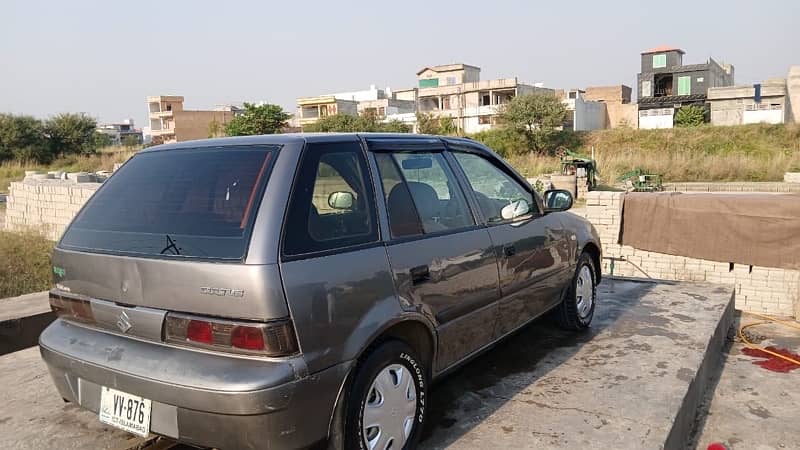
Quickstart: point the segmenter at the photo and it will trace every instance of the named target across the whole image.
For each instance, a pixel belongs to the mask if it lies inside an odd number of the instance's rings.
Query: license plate
[[[143,437],[147,437],[149,433],[151,409],[151,400],[106,387],[102,387],[99,420],[104,423]]]

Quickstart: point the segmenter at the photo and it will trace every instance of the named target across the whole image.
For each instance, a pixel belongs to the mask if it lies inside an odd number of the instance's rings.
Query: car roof
[[[417,141],[422,143],[433,139],[450,143],[468,143],[483,147],[479,142],[466,138],[451,137],[421,134],[401,133],[294,133],[216,138],[205,139],[158,145],[144,149],[143,152],[163,151],[203,147],[215,147],[239,145],[275,145],[298,144],[317,142],[322,142],[360,140],[362,138],[369,140],[395,140],[407,142]]]

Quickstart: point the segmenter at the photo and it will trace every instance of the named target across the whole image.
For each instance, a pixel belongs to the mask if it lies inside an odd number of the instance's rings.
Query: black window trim
[[[463,181],[469,186],[468,193],[470,200],[474,202],[480,214],[480,219],[484,226],[490,227],[521,223],[533,220],[543,216],[541,209],[538,203],[538,196],[534,189],[527,183],[521,183],[518,176],[509,172],[507,168],[495,161],[495,158],[482,149],[475,148],[471,148],[467,145],[460,143],[453,147],[448,143],[448,152],[453,158],[453,165],[457,166],[459,177],[463,177]],[[518,183],[526,191],[531,194],[535,209],[528,214],[513,219],[491,222],[485,217],[477,202],[474,189],[469,181],[469,179],[455,156],[456,153],[463,153],[473,155],[483,159]]]
[[[279,246],[280,262],[289,262],[348,253],[383,246],[382,232],[380,224],[380,212],[377,208],[375,186],[368,155],[361,140],[340,139],[342,140],[306,141],[300,151],[292,179],[290,191],[283,214]],[[331,144],[350,143],[358,145],[366,167],[365,178],[366,189],[371,189],[373,195],[372,204],[374,215],[377,239],[371,242],[349,245],[330,249],[301,253],[294,255],[286,255],[284,247],[287,225],[287,221],[292,200],[306,153],[310,144]]]
[[[431,150],[426,141],[424,145],[411,149],[406,146],[399,146],[393,149],[383,147],[378,151],[372,151],[375,153],[443,153],[445,164],[450,170],[455,179],[458,189],[464,197],[467,208],[472,219],[472,224],[465,227],[443,230],[430,233],[426,233],[415,204],[412,202],[414,207],[414,211],[423,233],[416,235],[404,236],[397,238],[391,235],[391,225],[389,220],[387,200],[383,191],[382,179],[378,173],[378,179],[381,186],[381,191],[386,213],[386,222],[390,231],[383,241],[390,245],[459,233],[471,231],[485,227],[481,223],[482,217],[476,215],[476,210],[472,205],[468,193],[464,191],[464,187],[462,182],[459,178],[459,174],[453,169],[452,164],[449,160],[446,148]],[[398,166],[395,159],[391,158],[392,161],[407,188],[407,181],[402,171]]]

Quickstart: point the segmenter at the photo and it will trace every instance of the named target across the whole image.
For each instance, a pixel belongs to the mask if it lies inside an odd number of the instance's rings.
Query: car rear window
[[[59,244],[62,248],[96,252],[174,258],[241,259],[245,256],[254,217],[277,152],[275,146],[230,146],[146,152],[138,154],[106,181],[68,228]]]

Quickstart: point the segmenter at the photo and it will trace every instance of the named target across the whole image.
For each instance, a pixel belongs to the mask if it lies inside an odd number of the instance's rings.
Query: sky
[[[746,84],[774,77],[785,77],[791,64],[800,65],[800,0],[724,1],[522,1],[341,1],[131,0],[126,2],[77,0],[2,0],[0,7],[0,111],[45,118],[61,112],[84,112],[104,122],[133,118],[138,126],[146,126],[147,95],[184,95],[186,109],[204,109],[223,104],[264,101],[277,104],[294,113],[296,97],[366,89],[372,84],[399,89],[415,86],[415,72],[428,65],[463,63],[480,66],[482,79],[517,77],[523,83],[543,82],[546,87],[565,88],[619,84],[634,86],[643,50],[665,44],[685,49],[684,63],[702,63],[709,57],[735,65],[736,84]]]

